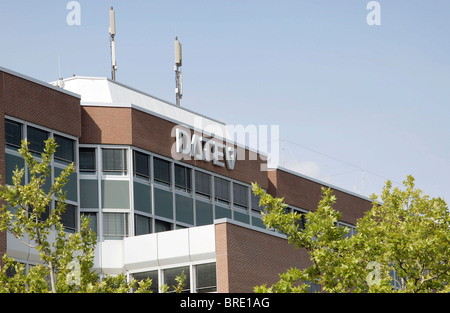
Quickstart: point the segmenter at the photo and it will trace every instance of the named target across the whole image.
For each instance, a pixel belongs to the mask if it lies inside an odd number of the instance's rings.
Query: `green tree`
[[[257,184],[253,184],[253,192],[261,197],[260,204],[265,207],[263,221],[267,228],[272,228],[287,235],[287,240],[299,249],[306,249],[312,265],[304,269],[292,268],[280,275],[280,280],[272,286],[263,285],[255,287],[255,292],[308,292],[311,283],[318,284],[323,292],[450,292],[450,215],[445,201],[440,198],[431,198],[415,188],[414,178],[409,175],[403,184],[405,188],[393,188],[391,183],[387,181],[380,198],[372,196],[372,209],[356,222],[356,235],[347,236],[348,228],[339,226],[340,213],[333,209],[336,199],[330,188],[322,188],[323,195],[317,210],[303,215],[306,220],[304,227],[300,227],[302,214],[295,212],[286,213],[286,205],[281,198],[275,198],[263,191]]]
[[[24,265],[5,254],[3,258],[3,266],[0,271],[0,292],[32,292],[36,293],[53,292],[63,293],[70,292],[94,292],[98,293],[125,292],[150,292],[151,280],[137,281],[133,279],[128,282],[125,275],[106,276],[102,280],[93,270],[96,235],[90,228],[88,218],[82,218],[79,232],[67,233],[61,221],[61,215],[65,210],[65,203],[66,197],[64,187],[75,168],[73,163],[61,172],[60,176],[54,178],[54,182],[48,187],[49,178],[51,174],[51,160],[57,146],[53,138],[49,138],[45,143],[45,148],[39,162],[28,149],[28,142],[23,141],[19,152],[27,163],[29,177],[29,182],[24,184],[25,169],[17,169],[13,172],[12,185],[0,185],[0,197],[2,204],[0,211],[0,231],[7,231],[11,233],[25,245],[38,251],[41,262],[31,268],[25,274]],[[54,199],[56,204],[54,210],[49,209]],[[180,285],[185,281],[180,278]]]

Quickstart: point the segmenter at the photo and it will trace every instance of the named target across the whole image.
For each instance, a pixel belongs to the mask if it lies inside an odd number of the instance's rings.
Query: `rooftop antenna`
[[[176,95],[176,105],[180,107],[180,101],[182,97],[182,76],[180,67],[182,66],[182,58],[181,43],[179,42],[177,37],[175,37],[175,64],[174,66],[176,85],[175,91]]]
[[[65,84],[63,79],[61,75],[61,69],[60,58],[58,54],[58,69],[59,79],[57,85],[58,87],[63,88],[64,88]]]
[[[115,46],[115,42],[114,38],[116,33],[115,20],[115,13],[112,6],[111,5],[110,12],[110,24],[109,33],[111,37],[111,49],[112,67],[111,72],[112,76],[112,80],[115,80],[115,73],[117,69],[116,56]]]

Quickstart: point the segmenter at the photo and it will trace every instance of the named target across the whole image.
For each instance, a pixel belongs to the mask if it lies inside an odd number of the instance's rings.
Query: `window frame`
[[[238,208],[246,210],[248,210],[249,206],[249,187],[246,185],[240,184],[242,183],[233,182],[233,205]],[[242,195],[245,195],[246,200],[245,202],[247,203],[242,203],[240,199]],[[238,191],[241,188],[245,188],[245,193]],[[236,186],[240,186],[237,189]]]
[[[128,160],[127,155],[128,149],[124,148],[107,147],[103,147],[101,148],[102,154],[102,173],[105,175],[127,175],[128,171],[128,163],[127,165]],[[105,158],[105,153],[112,152],[112,151],[117,152],[119,152],[120,157],[119,162],[118,162],[114,160],[107,161]],[[107,163],[112,163],[113,167],[112,169],[109,169],[109,167],[104,165],[110,165]],[[120,165],[116,168],[116,163]]]
[[[53,156],[55,160],[70,164],[71,163],[75,162],[75,154],[76,150],[75,145],[76,145],[76,141],[72,139],[62,135],[56,134],[54,132],[53,137],[57,145],[55,152]],[[71,143],[71,158],[68,159],[63,156],[60,155],[61,150],[57,150],[60,148],[64,148],[61,141],[58,143],[59,139],[63,141],[66,141]]]
[[[192,191],[192,169],[183,165],[175,163],[174,166],[174,171],[175,189],[177,190],[181,190],[186,192],[189,193]],[[182,178],[183,182],[182,180],[181,185],[179,179],[177,180],[177,169],[182,170],[183,172],[184,177]]]
[[[133,150],[133,171],[134,177],[141,178],[141,179],[150,180],[151,172],[150,155],[147,154],[136,150]],[[144,173],[140,171],[138,171],[138,160],[137,156],[139,156],[146,159],[142,159],[139,161],[144,161],[145,164],[146,162],[146,173]]]
[[[196,169],[194,172],[195,178],[195,193],[204,197],[211,198],[212,194],[212,175],[210,174]],[[207,185],[204,185],[205,182],[208,182]],[[204,186],[208,186],[205,189]]]
[[[231,181],[228,180],[217,176],[215,176],[214,179],[214,195],[215,199],[217,202],[229,205],[231,201]],[[226,189],[227,197],[222,197],[223,193],[220,191],[224,188],[219,189],[219,185],[221,184],[223,183],[222,187],[226,185]]]
[[[78,155],[79,161],[79,170],[80,174],[93,174],[97,172],[97,148],[93,147],[80,147],[79,146],[78,151],[79,157]],[[93,152],[93,168],[82,168],[82,159],[81,154],[82,150],[92,150]]]
[[[153,157],[153,179],[156,183],[170,187],[172,184],[172,162],[159,157],[154,156],[156,157]],[[168,180],[165,180],[166,177],[158,176],[161,174],[166,171],[166,168],[156,167],[163,164],[167,164],[167,175]]]
[[[5,139],[4,137],[5,142],[5,146],[8,147],[15,149],[19,148],[21,147],[21,143],[24,137],[24,124],[17,121],[11,120],[7,118],[5,118]],[[14,125],[19,127],[20,137],[20,139],[18,143],[11,142],[7,139],[12,137],[7,135],[10,134],[10,133],[7,128],[7,124],[14,124]]]

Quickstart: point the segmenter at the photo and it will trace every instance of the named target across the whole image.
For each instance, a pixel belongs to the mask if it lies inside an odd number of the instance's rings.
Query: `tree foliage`
[[[264,206],[263,221],[267,227],[286,234],[288,241],[297,248],[307,250],[312,265],[304,269],[292,268],[280,275],[280,281],[269,287],[265,285],[255,287],[255,292],[307,292],[312,283],[319,285],[322,292],[450,292],[450,215],[445,201],[440,198],[431,198],[415,187],[414,178],[409,175],[403,184],[404,188],[392,188],[392,184],[388,181],[383,190],[380,198],[372,196],[372,208],[356,223],[356,235],[347,236],[349,229],[338,224],[341,214],[332,208],[337,199],[329,188],[322,188],[322,198],[316,210],[304,214],[306,222],[304,227],[299,227],[303,213],[292,212],[286,213],[286,205],[281,198],[275,198],[265,192],[257,184],[253,184],[253,192],[260,196],[260,205]]]
[[[40,262],[25,272],[25,265],[4,254],[3,259],[3,265],[0,271],[0,292],[55,293],[82,292],[86,293],[139,292],[151,292],[151,280],[138,281],[133,279],[129,282],[124,274],[100,278],[98,274],[93,271],[95,249],[97,236],[90,228],[88,219],[82,217],[80,231],[73,233],[66,232],[61,221],[61,216],[65,210],[65,202],[66,198],[64,187],[68,181],[70,175],[76,170],[73,163],[64,169],[51,185],[47,186],[51,176],[51,161],[57,147],[53,138],[49,138],[45,143],[45,148],[39,160],[28,150],[28,142],[23,141],[19,152],[26,162],[28,169],[29,182],[24,184],[25,168],[17,169],[13,172],[12,185],[0,186],[0,197],[2,204],[0,211],[0,231],[8,231],[25,245],[39,253]],[[53,210],[49,209],[54,199],[56,204]]]

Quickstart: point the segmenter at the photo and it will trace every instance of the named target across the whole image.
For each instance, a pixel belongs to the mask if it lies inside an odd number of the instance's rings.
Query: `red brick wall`
[[[311,265],[306,250],[296,250],[293,245],[289,245],[286,239],[263,233],[259,231],[240,226],[230,223],[215,224],[216,242],[216,255],[218,292],[223,293],[246,293],[253,292],[253,288],[259,285],[266,284],[269,286],[275,283],[279,280],[279,275],[292,267],[304,268]]]
[[[80,140],[80,143],[99,144],[117,144],[130,145],[132,144],[131,117],[131,108],[96,107],[83,106],[81,109],[82,125],[82,132]]]
[[[1,73],[3,77],[3,96],[4,114],[18,118],[46,127],[78,137],[81,135],[80,98],[66,94],[50,87],[46,87],[36,83],[8,73]]]
[[[285,171],[277,169],[271,172],[269,175],[270,184],[274,186],[271,189],[272,195],[279,197],[284,197],[285,202],[297,207],[311,211],[315,211],[322,196],[322,185],[319,183]],[[337,199],[334,208],[342,213],[342,221],[352,224],[355,224],[357,220],[363,216],[365,212],[371,209],[371,202],[355,195],[354,195],[337,190],[333,191]]]

